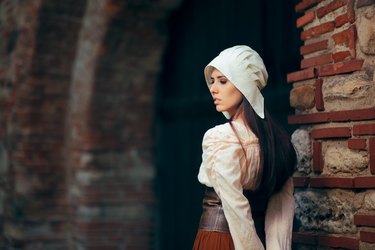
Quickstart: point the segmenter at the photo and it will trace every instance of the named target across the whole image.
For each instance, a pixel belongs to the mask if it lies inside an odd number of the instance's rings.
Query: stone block
[[[364,201],[363,208],[370,211],[375,211],[375,190],[368,190],[367,192],[366,190],[364,197]]]
[[[371,108],[375,106],[375,87],[373,83],[367,74],[363,72],[350,75],[343,75],[325,78],[324,83],[322,87],[325,110],[328,111],[349,110],[358,109]]]
[[[368,156],[367,152],[359,151],[355,150],[351,150],[346,147],[345,143],[327,143],[327,145],[324,154],[324,159],[325,165],[323,173],[330,176],[335,175],[342,175],[346,176],[361,173],[367,169],[368,163]]]
[[[340,190],[331,190],[333,191],[322,192],[304,191],[295,193],[296,206],[295,217],[299,227],[299,230],[305,231],[321,231],[331,233],[356,233],[356,227],[353,223],[353,216],[356,208],[353,205],[355,196],[353,192]]]
[[[359,15],[357,23],[358,36],[359,46],[360,50],[365,54],[370,55],[375,55],[375,5],[370,6],[366,8],[366,9],[362,15]]]
[[[290,105],[295,108],[300,110],[304,110],[313,108],[315,105],[315,89],[313,86],[307,85],[300,85],[302,86],[297,86],[291,90],[290,97]]]
[[[296,150],[297,154],[297,171],[302,174],[306,175],[310,173],[311,171],[311,161],[312,157],[311,142],[311,138],[309,134],[309,131],[305,129],[298,129],[291,135],[291,140]]]

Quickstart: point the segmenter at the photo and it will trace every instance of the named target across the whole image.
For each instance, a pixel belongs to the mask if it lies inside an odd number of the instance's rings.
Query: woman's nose
[[[215,82],[211,84],[210,88],[210,92],[213,93],[217,93],[217,86],[216,82]]]

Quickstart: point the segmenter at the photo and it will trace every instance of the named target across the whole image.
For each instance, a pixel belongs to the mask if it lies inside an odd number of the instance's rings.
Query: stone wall
[[[302,16],[296,20],[297,27],[302,28],[300,38],[304,43],[300,50],[302,58],[299,71],[288,74],[287,79],[293,86],[290,95],[290,105],[295,108],[295,115],[289,116],[289,123],[300,125],[291,137],[298,153],[298,164],[294,178],[295,185],[296,211],[293,239],[295,249],[328,249],[332,248],[355,249],[375,249],[375,95],[375,2],[371,0],[303,0],[294,7]]]

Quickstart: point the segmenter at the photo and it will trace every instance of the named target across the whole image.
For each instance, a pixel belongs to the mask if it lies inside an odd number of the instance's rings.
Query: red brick
[[[318,113],[314,114],[310,114],[298,115],[294,115],[288,116],[288,124],[303,124],[316,123],[320,123],[327,122],[328,120],[328,113]]]
[[[365,231],[360,231],[360,239],[362,242],[375,243],[375,232]]]
[[[319,235],[318,240],[318,244],[322,246],[327,246],[335,248],[340,248],[351,249],[355,250],[359,249],[359,239],[347,237],[341,237],[326,235]]]
[[[289,116],[288,119],[289,124],[299,124],[320,123],[340,121],[357,121],[370,120],[375,119],[375,109],[371,108],[370,109],[350,110],[344,111],[340,111],[321,113],[309,114]]]
[[[371,137],[370,139],[369,137],[369,158],[370,172],[373,174],[375,174],[375,137]]]
[[[346,23],[348,23],[350,21],[347,13],[345,13],[341,15],[336,17],[335,20],[335,24],[336,28],[340,27]]]
[[[355,21],[354,3],[354,1],[352,0],[348,0],[347,7],[347,12],[341,15],[336,17],[335,19],[335,23],[336,27],[340,27],[346,23],[354,23]]]
[[[375,214],[358,214],[358,213],[354,215],[354,224],[358,226],[375,226]]]
[[[324,109],[324,104],[322,90],[323,79],[316,79],[315,84],[315,106],[318,111],[323,111]]]
[[[367,145],[366,140],[367,139],[356,139],[350,138],[352,139],[348,139],[348,148],[358,150],[365,150]]]
[[[375,176],[362,176],[360,177],[355,177],[354,180],[354,187],[357,188],[375,188]]]
[[[321,18],[327,14],[347,4],[347,0],[336,0],[331,2],[325,6],[321,7],[316,11],[318,19],[319,18]]]
[[[347,9],[347,13],[348,19],[350,23],[354,23],[355,21],[355,17],[354,4],[354,0],[348,0]]]
[[[348,48],[353,49],[355,49],[355,45],[357,36],[356,26],[355,25],[351,25],[349,28],[340,32],[333,34],[332,37],[335,43],[335,45],[340,45],[345,44]]]
[[[340,52],[334,53],[332,56],[334,62],[337,62],[342,61],[347,58],[350,57],[351,57],[351,53],[348,51],[342,51]],[[355,57],[354,55],[353,57]]]
[[[306,40],[310,38],[315,37],[328,32],[333,31],[335,27],[335,23],[332,21],[330,21],[311,28],[302,32],[300,36],[301,41],[302,40]]]
[[[313,21],[315,17],[315,12],[313,11],[309,11],[308,13],[307,11],[305,15],[301,17],[296,20],[296,24],[297,28],[299,28]]]
[[[310,180],[310,187],[319,188],[323,188],[327,187],[332,188],[353,188],[354,186],[354,179],[352,178],[338,177],[312,177]]]
[[[327,64],[333,62],[332,56],[331,52],[330,54],[325,54],[309,58],[305,59],[304,58],[301,62],[301,68],[307,68],[313,66],[322,65]]]
[[[310,179],[310,177],[305,176],[299,177],[295,176],[294,178],[293,176],[293,181],[294,187],[308,187]]]
[[[306,45],[300,47],[300,54],[303,55],[305,55],[314,52],[326,49],[328,48],[328,40],[323,40],[321,41]]]
[[[308,68],[306,69],[294,72],[287,74],[287,82],[289,83],[303,80],[313,78],[315,77],[315,73],[314,68]]]
[[[297,12],[301,12],[316,5],[317,4],[323,0],[303,0],[302,2],[298,3],[295,7],[295,11]]]
[[[354,110],[342,111],[330,112],[328,116],[329,120],[327,121],[349,121],[368,120],[375,119],[375,111],[374,107],[369,109],[362,109]]]
[[[335,127],[333,128],[329,128],[313,129],[311,133],[312,138],[316,139],[333,138],[346,138],[351,137],[351,128],[349,127]]]
[[[349,61],[339,62],[331,65],[319,66],[318,69],[318,76],[324,76],[335,75],[339,74],[352,72],[362,70],[363,60],[353,60]]]
[[[309,232],[293,232],[292,237],[292,241],[295,243],[299,243],[312,245],[316,245],[318,242],[318,238],[317,234]]]
[[[371,123],[369,124],[358,124],[353,126],[353,135],[371,135],[375,134],[375,123]]]
[[[314,172],[320,173],[323,171],[324,163],[322,153],[322,146],[320,141],[314,141],[313,144],[313,168]]]

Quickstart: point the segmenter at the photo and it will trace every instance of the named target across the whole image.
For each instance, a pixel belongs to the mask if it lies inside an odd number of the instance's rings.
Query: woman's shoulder
[[[204,136],[203,141],[218,142],[216,141],[226,142],[224,141],[233,142],[239,141],[238,140],[229,122],[223,124],[217,125],[207,130]]]
[[[253,143],[257,143],[258,141],[257,137],[248,129],[247,130],[246,126],[237,122],[232,122],[232,124],[231,125],[228,121],[226,123],[218,125],[214,127],[209,129],[205,134],[203,140],[204,141],[212,143],[221,142],[235,143],[239,143],[239,138],[243,144]],[[234,131],[234,129],[236,129],[237,135]]]

